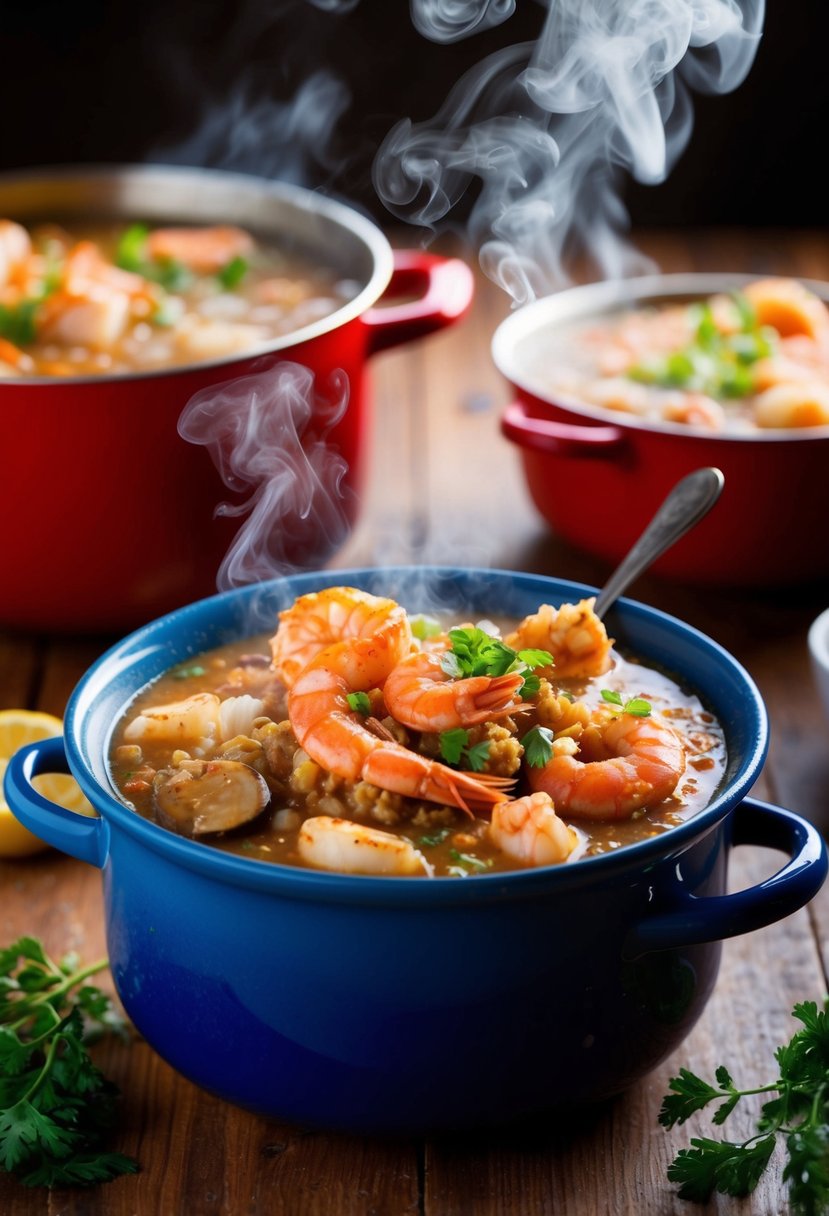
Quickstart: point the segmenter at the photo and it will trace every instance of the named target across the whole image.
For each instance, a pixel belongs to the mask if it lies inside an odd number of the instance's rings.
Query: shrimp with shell
[[[630,818],[635,812],[668,798],[675,790],[685,770],[686,757],[682,739],[665,719],[656,714],[636,715],[626,712],[611,715],[604,707],[595,710],[588,724],[573,735],[554,740],[552,757],[542,766],[527,766],[526,777],[533,791],[546,793],[551,797],[558,813],[570,818],[604,821]]]
[[[405,658],[391,670],[383,687],[383,696],[386,707],[394,719],[413,729],[426,732],[440,732],[496,720],[522,709],[523,703],[519,694],[525,678],[518,671],[495,676],[484,675],[454,678],[443,669],[442,659],[450,647],[449,637],[431,640],[424,649]]]
[[[516,650],[533,649],[545,650],[552,654],[555,663],[550,672],[541,670],[541,674],[551,674],[557,679],[598,676],[605,673],[612,666],[611,643],[602,620],[595,613],[595,596],[574,604],[566,603],[557,608],[549,604],[542,604],[536,612],[525,617],[516,630],[505,637],[506,644]]]
[[[564,822],[558,815],[550,795],[545,791],[537,791],[520,798],[500,803],[493,807],[488,833],[494,844],[510,857],[529,867],[564,863],[578,849],[583,846],[583,840],[578,831]]]
[[[510,782],[490,775],[471,776],[404,747],[355,708],[350,696],[384,686],[389,675],[410,651],[413,639],[406,611],[393,600],[347,587],[336,587],[298,599],[293,607],[280,615],[280,625],[270,644],[276,669],[288,686],[288,716],[299,746],[322,768],[350,782],[362,781],[402,795],[457,807],[467,811],[486,809],[505,798],[502,787]]]

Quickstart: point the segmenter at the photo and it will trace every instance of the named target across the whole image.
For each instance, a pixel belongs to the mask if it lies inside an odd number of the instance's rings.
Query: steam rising
[[[326,400],[315,390],[313,373],[301,365],[284,361],[272,369],[201,390],[187,403],[177,427],[184,440],[207,447],[226,487],[236,492],[253,491],[242,505],[219,504],[217,514],[247,517],[216,575],[219,591],[255,582],[264,577],[317,567],[338,549],[347,536],[354,496],[343,482],[347,465],[339,450],[328,441],[330,431],[341,420],[348,404],[348,381],[342,372],[333,375],[334,399]]]
[[[547,0],[548,13],[539,40],[502,49],[484,59],[458,82],[431,123],[399,122],[388,134],[376,157],[373,173],[376,190],[393,214],[434,229],[457,205],[477,179],[480,189],[469,213],[468,228],[479,247],[482,268],[520,304],[569,282],[568,260],[585,251],[601,275],[615,277],[643,268],[642,259],[620,239],[628,218],[619,196],[620,173],[625,170],[644,184],[662,181],[689,140],[693,120],[690,89],[721,93],[737,87],[747,74],[758,46],[765,0]],[[504,8],[480,0],[413,0],[413,16],[420,30],[436,41],[451,41],[476,28],[473,9],[481,22]]]

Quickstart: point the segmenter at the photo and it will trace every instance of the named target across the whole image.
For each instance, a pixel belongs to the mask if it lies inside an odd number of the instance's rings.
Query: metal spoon
[[[606,583],[596,599],[594,612],[601,618],[615,601],[634,580],[664,552],[704,517],[718,499],[724,485],[724,475],[717,467],[707,467],[696,470],[677,483],[660,506],[647,527]]]

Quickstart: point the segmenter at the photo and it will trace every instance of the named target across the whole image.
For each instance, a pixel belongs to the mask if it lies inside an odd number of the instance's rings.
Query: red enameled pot
[[[251,493],[234,495],[223,482],[206,447],[186,442],[176,431],[181,410],[198,390],[272,368],[285,359],[311,368],[321,397],[330,399],[344,371],[350,386],[348,406],[325,440],[343,457],[346,512],[352,524],[369,451],[370,415],[368,360],[374,353],[440,329],[464,315],[472,300],[473,276],[465,262],[420,252],[394,252],[380,229],[352,209],[309,191],[238,174],[168,167],[99,167],[46,170],[0,176],[0,216],[24,222],[147,221],[151,223],[234,223],[303,253],[359,286],[355,297],[333,314],[244,355],[164,371],[67,379],[39,377],[0,380],[2,566],[0,625],[73,631],[123,630],[216,590],[216,572],[239,526],[239,518],[214,517],[219,503],[241,504]],[[308,543],[307,534],[301,549],[290,556],[297,569],[317,564],[331,555]],[[313,415],[300,440],[318,438]],[[376,309],[382,296],[407,300]]]
[[[689,301],[738,288],[757,276],[730,274],[677,274],[595,284],[569,289],[529,304],[504,320],[494,335],[492,350],[495,363],[517,394],[502,418],[502,432],[520,448],[529,490],[537,508],[561,538],[612,563],[618,561],[638,537],[657,506],[680,478],[699,467],[714,465],[725,473],[725,488],[712,512],[653,566],[661,574],[700,584],[757,586],[801,583],[829,576],[829,547],[823,538],[829,510],[829,427],[759,431],[753,435],[716,433],[673,423],[656,423],[582,403],[544,386],[545,346],[562,328],[592,322],[627,308]],[[806,283],[826,300],[829,290],[825,284]]]

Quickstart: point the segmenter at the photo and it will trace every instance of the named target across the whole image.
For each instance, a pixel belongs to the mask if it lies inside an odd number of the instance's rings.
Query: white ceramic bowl
[[[825,609],[814,621],[809,629],[808,642],[814,676],[815,681],[822,699],[827,716],[829,718],[829,609]]]

